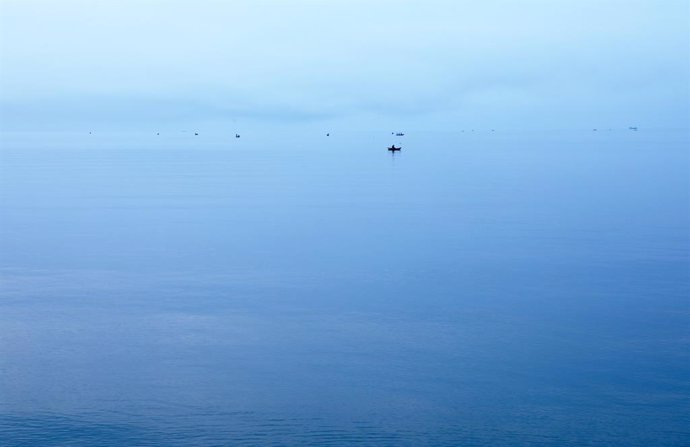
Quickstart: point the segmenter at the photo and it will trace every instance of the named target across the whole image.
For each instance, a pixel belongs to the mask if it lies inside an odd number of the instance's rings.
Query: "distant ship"
[[[404,136],[405,134],[401,132],[399,132],[394,135],[398,136]]]

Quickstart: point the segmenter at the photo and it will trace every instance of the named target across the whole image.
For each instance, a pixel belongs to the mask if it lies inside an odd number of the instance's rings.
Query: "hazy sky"
[[[606,126],[687,127],[690,116],[690,3],[686,0],[476,0],[236,0],[166,0],[0,0],[0,128],[156,127],[264,123],[328,127],[434,129],[506,127],[602,127]]]

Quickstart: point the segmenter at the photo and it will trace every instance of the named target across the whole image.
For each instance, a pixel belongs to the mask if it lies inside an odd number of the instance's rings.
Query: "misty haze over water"
[[[0,447],[352,445],[389,446],[690,446],[690,38],[690,4],[687,0],[471,1],[453,0],[101,0],[0,0]]]

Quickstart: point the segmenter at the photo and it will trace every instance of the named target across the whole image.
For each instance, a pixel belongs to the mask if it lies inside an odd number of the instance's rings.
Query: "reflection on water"
[[[406,134],[401,153],[388,154],[389,135],[286,136],[280,143],[244,133],[241,140],[209,135],[3,135],[0,152],[0,435],[3,445],[584,445],[686,445],[690,440],[688,332],[690,321],[688,262],[690,243],[687,134],[638,132],[596,134]]]

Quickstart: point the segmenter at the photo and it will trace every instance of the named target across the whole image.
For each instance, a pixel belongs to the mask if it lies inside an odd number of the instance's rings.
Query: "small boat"
[[[401,132],[394,134],[397,136],[404,136],[405,134]]]
[[[391,145],[393,146],[387,148],[387,150],[393,152],[402,150],[401,149],[401,147],[396,147],[395,145]]]

